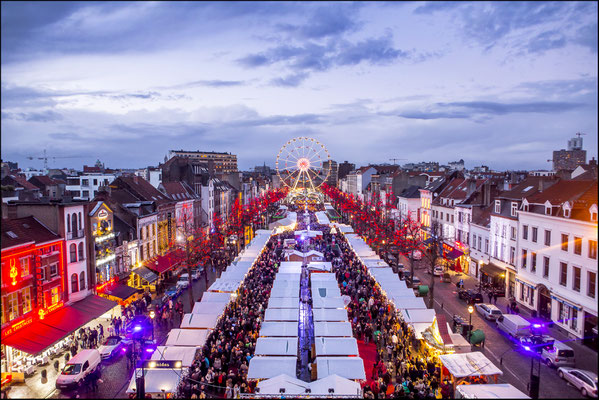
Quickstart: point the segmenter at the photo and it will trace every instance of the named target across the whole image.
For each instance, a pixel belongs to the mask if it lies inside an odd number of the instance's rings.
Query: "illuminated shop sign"
[[[96,266],[100,266],[114,260],[117,257],[113,254],[110,255],[102,259],[97,260],[96,265]]]
[[[108,281],[102,284],[96,286],[96,291],[99,293],[109,286],[117,282],[117,278],[115,276]]]
[[[39,308],[37,312],[23,319],[16,322],[1,332],[1,338],[3,339],[8,336],[28,326],[37,320],[43,320],[47,315],[56,310],[64,306],[64,302],[62,300],[46,308]]]
[[[108,213],[105,209],[101,209],[98,214],[98,218],[101,219],[106,219],[108,217]]]
[[[107,234],[102,236],[96,237],[95,240],[96,243],[100,243],[110,239],[113,239],[115,236],[114,232],[111,232]]]

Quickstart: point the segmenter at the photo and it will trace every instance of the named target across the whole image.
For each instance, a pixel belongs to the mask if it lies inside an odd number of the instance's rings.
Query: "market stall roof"
[[[330,308],[319,308],[317,309],[313,309],[313,320],[317,321],[345,322],[348,321],[348,314],[346,309]]]
[[[278,280],[295,281],[299,282],[301,278],[301,274],[299,273],[292,273],[278,272],[275,276],[275,281]]]
[[[222,314],[226,307],[228,303],[220,302],[207,302],[201,301],[203,302],[196,302],[192,310],[192,314]]]
[[[134,273],[150,283],[155,282],[158,278],[158,277],[154,272],[147,268],[143,266],[141,266],[131,270],[132,273]]]
[[[295,231],[295,236],[313,237],[322,236],[324,232],[320,231],[306,230],[301,230],[299,231]]]
[[[313,302],[312,309],[319,308],[344,308],[345,305],[341,297],[322,297],[318,296],[312,298]]]
[[[169,346],[189,346],[200,347],[204,345],[206,341],[208,336],[212,331],[211,329],[172,329],[169,333],[165,344]]]
[[[220,279],[235,281],[243,281],[245,278],[247,272],[242,270],[234,269],[230,269],[232,270],[226,270],[221,274]]]
[[[208,291],[217,292],[225,292],[232,293],[236,291],[239,287],[241,283],[240,280],[234,279],[232,280],[219,278],[209,287]]]
[[[56,311],[46,316],[43,320],[39,320],[31,323],[24,329],[18,330],[2,339],[2,344],[13,347],[24,352],[32,355],[36,355],[64,338],[82,326],[95,319],[118,305],[117,303],[96,295],[91,295],[69,306],[64,306]]]
[[[327,215],[326,212],[322,211],[317,211],[316,213],[315,211],[315,216],[317,219],[318,224],[328,225],[330,222],[330,220]]]
[[[298,280],[294,280],[278,279],[276,276],[272,287],[272,289],[278,288],[276,289],[291,289],[295,290],[296,288],[299,292],[300,285],[300,281]]]
[[[270,297],[294,297],[299,298],[299,291],[300,293],[299,286],[294,288],[290,287],[284,287],[272,288],[270,293]]]
[[[182,373],[180,369],[144,369],[143,371],[145,379],[145,390],[146,394],[159,394],[161,397],[163,393],[162,390],[164,389],[166,393],[175,393],[179,385],[181,374]],[[140,377],[142,373],[142,368],[137,368],[131,378],[126,393],[131,393],[135,392],[136,386],[136,377],[139,373]]]
[[[460,385],[455,388],[462,394],[462,398],[473,399],[529,399],[531,398],[512,385],[507,383],[503,383],[501,384],[482,384]]]
[[[352,227],[349,225],[337,223],[333,223],[333,226],[339,231],[346,234],[354,232]]]
[[[261,236],[266,236],[269,238],[272,234],[273,233],[272,230],[263,229],[259,229],[255,231],[256,235]]]
[[[428,323],[429,325],[433,323],[436,314],[434,309],[401,309],[400,311],[406,323]]]
[[[281,374],[285,374],[291,376],[295,376],[296,372],[297,356],[256,356],[251,358],[248,370],[247,379],[267,379]]]
[[[388,298],[392,299],[390,300],[396,299],[400,299],[397,301],[401,301],[404,298],[411,298],[415,297],[414,290],[412,289],[407,288],[401,290],[397,289],[390,292],[392,293],[386,293]]]
[[[315,337],[315,344],[316,356],[359,356],[357,342],[355,338],[337,337]]]
[[[299,313],[298,309],[294,309],[292,308],[288,309],[284,308],[267,308],[265,311],[264,321],[299,321]]]
[[[332,271],[332,264],[331,262],[327,262],[325,261],[321,262],[311,261],[313,262],[309,262],[307,266],[308,270],[313,271],[325,271],[329,272]]]
[[[182,360],[182,366],[188,368],[192,366],[196,354],[199,349],[193,347],[181,346],[158,346],[154,352],[151,357],[152,360]]]
[[[472,352],[468,353],[459,353],[440,355],[439,357],[441,362],[451,375],[457,378],[480,376],[502,375],[504,373],[498,368],[481,352]]]
[[[311,384],[285,374],[281,374],[271,378],[260,381],[257,386],[258,390],[257,395],[270,395],[281,396],[281,390],[284,389],[285,396],[294,395],[305,394],[306,389],[310,388]]]
[[[232,298],[232,294],[230,293],[212,292],[204,292],[201,298],[201,302],[211,302],[224,303],[228,304]]]
[[[277,308],[285,309],[290,308],[299,309],[299,299],[291,297],[292,298],[276,298],[270,297],[268,304],[268,309],[279,309]]]
[[[363,259],[362,261],[369,269],[372,268],[389,268],[389,265],[384,261],[380,259]]]
[[[298,352],[298,337],[284,337],[280,338],[276,337],[259,337],[256,342],[255,355],[272,356],[297,356]]]
[[[396,310],[406,309],[410,310],[417,309],[425,309],[427,308],[423,298],[414,296],[412,290],[412,297],[393,297],[391,300],[395,306]]]
[[[102,290],[102,294],[119,298],[125,300],[134,295],[138,292],[138,289],[132,287],[122,283],[116,283],[116,284],[106,287]]]
[[[282,261],[278,269],[278,273],[292,273],[301,274],[302,268],[302,262],[298,261]]]
[[[311,392],[312,396],[327,397],[332,394],[336,396],[342,396],[346,398],[351,397],[355,397],[362,398],[362,391],[359,383],[340,376],[336,374],[333,374],[310,383]],[[333,393],[328,392],[333,388]]]
[[[275,322],[267,321],[262,323],[260,328],[259,335],[261,337],[298,337],[298,322]]]
[[[312,286],[311,289],[312,297],[328,298],[335,297],[340,297],[341,293],[339,288],[336,282],[331,282],[321,281],[323,282],[318,282],[318,286]]]
[[[312,283],[319,281],[331,281],[337,283],[336,277],[334,273],[321,273],[317,274],[313,274],[309,277]]]
[[[180,328],[199,329],[214,329],[221,314],[196,314],[188,313],[183,316]]]
[[[359,357],[316,357],[317,371],[317,378],[320,379],[335,374],[348,379],[365,380],[366,377],[363,360]]]
[[[352,337],[353,334],[351,324],[348,322],[333,322],[326,321],[322,322],[314,322],[314,337]]]

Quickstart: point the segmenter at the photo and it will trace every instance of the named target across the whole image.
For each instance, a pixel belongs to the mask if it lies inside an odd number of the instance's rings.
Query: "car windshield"
[[[109,338],[108,338],[105,344],[105,345],[110,346],[117,345],[121,340],[120,338],[116,337],[111,337]]]
[[[502,314],[500,310],[491,310],[492,315],[493,314],[498,314],[496,315]]]
[[[67,364],[63,370],[62,373],[64,375],[76,375],[80,373],[81,371],[81,364]]]
[[[173,286],[169,288],[168,291],[173,292],[177,291],[177,288],[174,286]]]

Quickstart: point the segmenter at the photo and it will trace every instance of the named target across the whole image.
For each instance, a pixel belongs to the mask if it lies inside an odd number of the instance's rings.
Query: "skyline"
[[[442,164],[464,158],[467,168],[483,164],[495,170],[551,169],[552,151],[563,149],[576,132],[582,132],[588,160],[597,155],[597,4],[593,2],[472,3],[466,2],[358,3],[208,3],[2,2],[2,160],[39,168],[44,162],[27,160],[26,156],[41,156],[45,148],[50,156],[85,156],[89,159],[49,160],[52,167],[92,165],[97,158],[112,168],[139,168],[160,163],[169,150],[180,149],[236,153],[242,171],[264,163],[271,166],[283,143],[296,136],[312,136],[326,146],[333,160],[361,164],[390,162],[389,158],[407,158],[398,164],[433,160]],[[143,143],[143,151],[130,151]]]

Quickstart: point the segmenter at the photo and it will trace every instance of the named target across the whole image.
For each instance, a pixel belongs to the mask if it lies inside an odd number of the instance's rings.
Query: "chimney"
[[[476,189],[476,180],[472,179],[469,179],[467,182],[467,197],[471,195]]]

